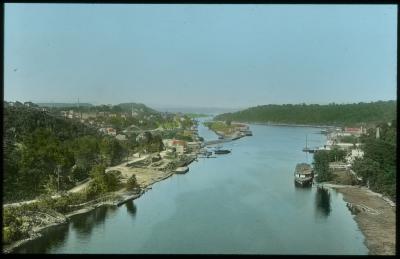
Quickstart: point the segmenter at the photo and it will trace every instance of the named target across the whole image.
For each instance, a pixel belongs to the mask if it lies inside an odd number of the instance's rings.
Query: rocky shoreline
[[[369,251],[369,255],[395,255],[396,251],[396,204],[389,199],[378,193],[372,191],[365,187],[348,185],[340,185],[327,183],[323,183],[322,186],[334,189],[343,195],[343,199],[347,204],[347,206],[354,216],[354,218],[365,238],[364,242]]]
[[[175,174],[172,170],[167,172],[163,172],[162,176],[157,178],[152,179],[152,181],[147,183],[143,185],[139,193],[132,193],[131,191],[121,190],[114,193],[116,196],[113,200],[105,201],[101,201],[97,203],[89,205],[85,207],[68,213],[64,215],[63,220],[52,222],[44,226],[35,228],[29,233],[29,237],[21,240],[16,241],[11,244],[7,245],[3,245],[3,253],[12,253],[14,249],[19,247],[28,242],[41,237],[43,231],[63,224],[68,224],[70,218],[76,215],[83,214],[90,212],[94,210],[103,206],[120,206],[128,201],[136,199],[143,195],[148,190],[152,189],[151,185],[166,179]]]

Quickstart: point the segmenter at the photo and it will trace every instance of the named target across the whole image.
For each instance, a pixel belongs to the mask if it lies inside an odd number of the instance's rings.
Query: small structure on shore
[[[185,167],[179,167],[175,169],[175,173],[179,174],[183,174],[189,171],[189,167],[183,166]]]

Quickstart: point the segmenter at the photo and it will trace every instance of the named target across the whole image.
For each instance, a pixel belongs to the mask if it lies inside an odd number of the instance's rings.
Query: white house
[[[357,149],[350,150],[352,151],[346,156],[346,160],[349,164],[353,163],[356,158],[362,158],[364,156],[364,152],[360,149],[357,148]]]

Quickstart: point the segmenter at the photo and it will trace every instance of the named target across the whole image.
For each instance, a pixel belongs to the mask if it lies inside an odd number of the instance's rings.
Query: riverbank
[[[41,237],[44,230],[63,224],[67,224],[70,218],[76,215],[87,213],[103,206],[119,206],[128,201],[136,199],[152,188],[151,185],[168,178],[175,174],[174,169],[167,169],[161,165],[160,167],[151,167],[151,165],[144,167],[131,167],[127,165],[129,163],[123,163],[119,165],[107,168],[107,171],[116,170],[121,171],[121,177],[120,182],[125,183],[133,175],[135,175],[137,182],[140,187],[140,192],[135,193],[124,188],[118,190],[107,195],[110,198],[105,199],[101,198],[90,201],[78,206],[78,209],[72,211],[64,214],[58,213],[60,217],[38,217],[37,215],[31,216],[41,218],[37,221],[41,223],[29,227],[28,231],[29,236],[23,239],[15,241],[13,243],[6,245],[3,244],[3,253],[12,253],[13,250],[28,242]],[[162,159],[163,164],[166,165],[178,161],[175,159]],[[187,165],[194,161],[190,158]],[[81,186],[74,188],[82,190]],[[197,155],[196,152],[189,155]]]
[[[339,127],[341,126],[327,125],[309,124],[297,124],[283,123],[265,122],[253,122],[245,121],[241,122],[233,121],[233,123],[242,123],[258,125],[276,126],[295,127],[302,127],[321,128],[332,128]]]
[[[365,238],[365,244],[369,250],[369,255],[395,255],[396,243],[396,205],[391,201],[380,194],[372,191],[365,187],[346,185],[340,185],[327,183],[323,183],[322,186],[332,188],[342,194],[344,200],[354,215],[354,218],[363,234]]]
[[[216,121],[209,121],[204,123],[205,126],[219,136],[219,140],[223,141],[224,140],[230,140],[228,141],[235,140],[247,136],[252,136],[252,132],[249,130],[249,126],[242,123],[233,123],[227,124],[226,122]],[[217,139],[216,142],[218,142]]]

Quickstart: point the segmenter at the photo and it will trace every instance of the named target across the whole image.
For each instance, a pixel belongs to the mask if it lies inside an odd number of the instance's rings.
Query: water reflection
[[[136,207],[132,199],[131,201],[129,201],[125,204],[127,209],[127,212],[133,217],[137,216],[136,215],[137,208]]]
[[[294,181],[294,184],[296,188],[294,189],[299,190],[310,190],[313,184],[311,181],[311,183],[303,184],[303,185],[299,183],[296,181]]]
[[[96,225],[104,224],[105,219],[110,216],[115,213],[116,209],[115,207],[101,207],[96,209],[88,214],[82,214],[74,216],[71,221],[71,225],[73,230],[75,230],[79,238],[88,238],[92,232],[94,227],[98,226]]]
[[[90,239],[93,229],[100,224],[104,224],[105,220],[111,216],[116,213],[117,208],[115,207],[103,206],[92,211],[88,213],[80,214],[76,215],[72,217],[69,224],[66,224],[52,227],[52,228],[44,230],[42,237],[33,240],[18,248],[13,251],[13,253],[48,253],[55,250],[59,247],[62,247],[65,243],[71,230],[75,230],[76,234],[79,239]],[[131,211],[137,211],[133,204],[133,207],[131,207]]]
[[[331,200],[330,193],[328,189],[321,187],[317,187],[315,197],[315,205],[317,214],[324,217],[328,217],[331,212],[331,203],[330,205]]]
[[[68,237],[69,233],[69,224],[62,224],[64,225],[55,226],[51,228],[43,230],[41,237],[25,244],[20,247],[16,248],[12,253],[48,253],[51,249],[60,247],[64,244]]]

